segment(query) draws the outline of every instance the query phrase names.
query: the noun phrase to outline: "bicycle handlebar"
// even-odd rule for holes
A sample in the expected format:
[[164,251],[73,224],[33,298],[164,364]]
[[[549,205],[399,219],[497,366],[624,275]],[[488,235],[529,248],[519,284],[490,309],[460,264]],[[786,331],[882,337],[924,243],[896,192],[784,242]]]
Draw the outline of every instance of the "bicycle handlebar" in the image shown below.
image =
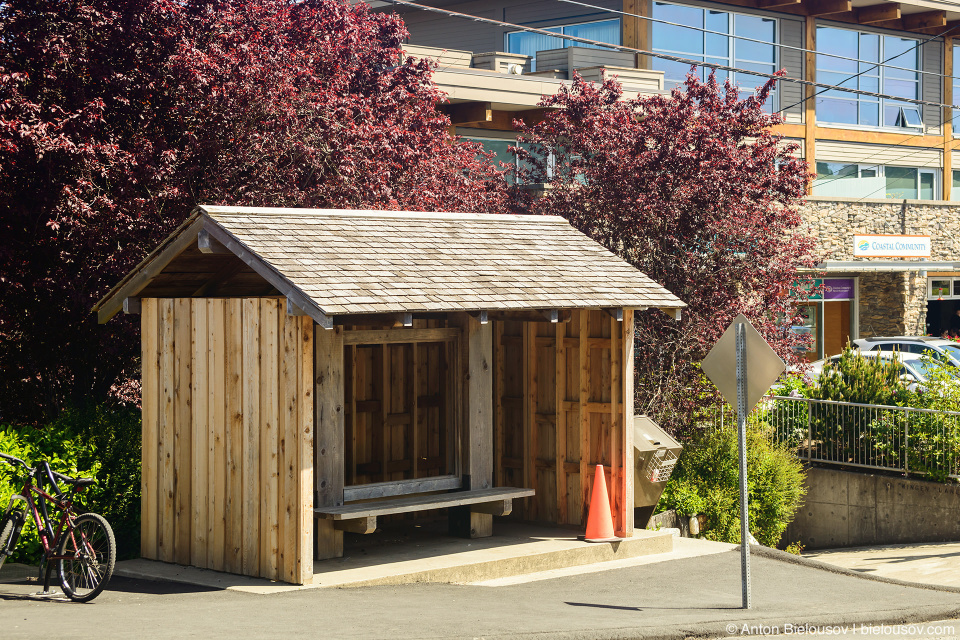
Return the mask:
[[38,467],[31,467],[22,460],[4,453],[0,453],[0,459],[7,461],[7,463],[12,465],[19,464],[30,474],[36,474],[37,470],[42,470],[57,494],[61,495],[64,493],[60,488],[56,481],[59,480],[72,484],[78,484],[78,479],[53,471],[47,461],[42,462]]
[[33,469],[22,460],[13,456],[7,455],[9,454],[0,453],[0,458],[5,460],[10,464],[18,463],[25,468],[32,471]]

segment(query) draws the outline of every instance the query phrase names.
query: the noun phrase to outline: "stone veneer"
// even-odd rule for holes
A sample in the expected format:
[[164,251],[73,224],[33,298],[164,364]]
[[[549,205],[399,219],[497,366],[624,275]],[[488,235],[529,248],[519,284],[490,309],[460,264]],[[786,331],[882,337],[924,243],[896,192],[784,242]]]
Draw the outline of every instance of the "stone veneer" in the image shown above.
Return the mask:
[[[853,257],[853,236],[859,234],[912,235],[930,235],[932,242],[931,261],[960,261],[960,203],[937,201],[907,200],[905,208],[903,200],[841,198],[810,196],[801,210],[806,232],[819,239],[819,258],[826,261],[870,261]],[[860,283],[859,325],[860,337],[880,335],[921,335],[926,333],[926,278],[918,272],[873,272],[852,270],[846,273],[829,275],[857,275]]]

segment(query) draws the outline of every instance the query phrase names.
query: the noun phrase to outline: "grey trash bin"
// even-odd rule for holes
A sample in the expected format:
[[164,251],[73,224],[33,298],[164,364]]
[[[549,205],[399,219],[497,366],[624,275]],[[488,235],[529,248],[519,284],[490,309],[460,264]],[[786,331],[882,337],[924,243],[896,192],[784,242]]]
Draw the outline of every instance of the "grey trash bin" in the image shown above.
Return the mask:
[[635,452],[634,489],[635,527],[641,529],[646,527],[653,513],[657,503],[672,473],[683,447],[651,419],[643,414],[634,417],[634,444]]

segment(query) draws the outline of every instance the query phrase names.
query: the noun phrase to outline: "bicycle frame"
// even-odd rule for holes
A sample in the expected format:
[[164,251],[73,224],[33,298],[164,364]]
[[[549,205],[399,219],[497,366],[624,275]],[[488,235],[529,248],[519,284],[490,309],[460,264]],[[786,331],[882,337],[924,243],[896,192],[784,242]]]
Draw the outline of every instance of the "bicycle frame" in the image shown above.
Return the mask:
[[[72,510],[73,502],[69,494],[66,500],[59,499],[47,493],[33,483],[33,479],[31,476],[25,483],[21,494],[16,497],[24,500],[28,505],[39,535],[44,551],[44,558],[48,561],[53,560],[68,559],[68,557],[55,555],[56,547],[59,542],[65,526],[72,517]],[[49,515],[46,511],[46,505],[42,503],[38,510],[37,502],[33,497],[33,493],[37,494],[40,498],[53,504],[62,513],[55,532],[51,524]],[[44,514],[39,513],[41,508]]]

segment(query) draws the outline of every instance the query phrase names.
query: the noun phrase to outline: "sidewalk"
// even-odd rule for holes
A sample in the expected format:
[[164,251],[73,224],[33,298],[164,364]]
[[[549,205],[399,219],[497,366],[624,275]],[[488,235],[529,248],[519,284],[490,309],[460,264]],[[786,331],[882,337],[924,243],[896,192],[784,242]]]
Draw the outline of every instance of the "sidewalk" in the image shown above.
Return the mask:
[[592,639],[730,637],[748,626],[891,624],[929,620],[949,620],[960,617],[960,594],[869,579],[764,551],[752,554],[753,610],[741,610],[740,551],[728,550],[702,555],[682,539],[666,560],[651,556],[621,561],[623,566],[568,574],[532,575],[499,584],[422,584],[341,589],[315,589],[263,595],[119,578],[90,606],[30,598],[37,584],[1,584],[0,595],[4,638],[91,636],[102,638],[216,638],[523,638]]
[[817,560],[869,575],[912,582],[916,582],[960,589],[960,542],[944,542],[942,543],[908,544],[826,550],[804,553],[803,557]]

